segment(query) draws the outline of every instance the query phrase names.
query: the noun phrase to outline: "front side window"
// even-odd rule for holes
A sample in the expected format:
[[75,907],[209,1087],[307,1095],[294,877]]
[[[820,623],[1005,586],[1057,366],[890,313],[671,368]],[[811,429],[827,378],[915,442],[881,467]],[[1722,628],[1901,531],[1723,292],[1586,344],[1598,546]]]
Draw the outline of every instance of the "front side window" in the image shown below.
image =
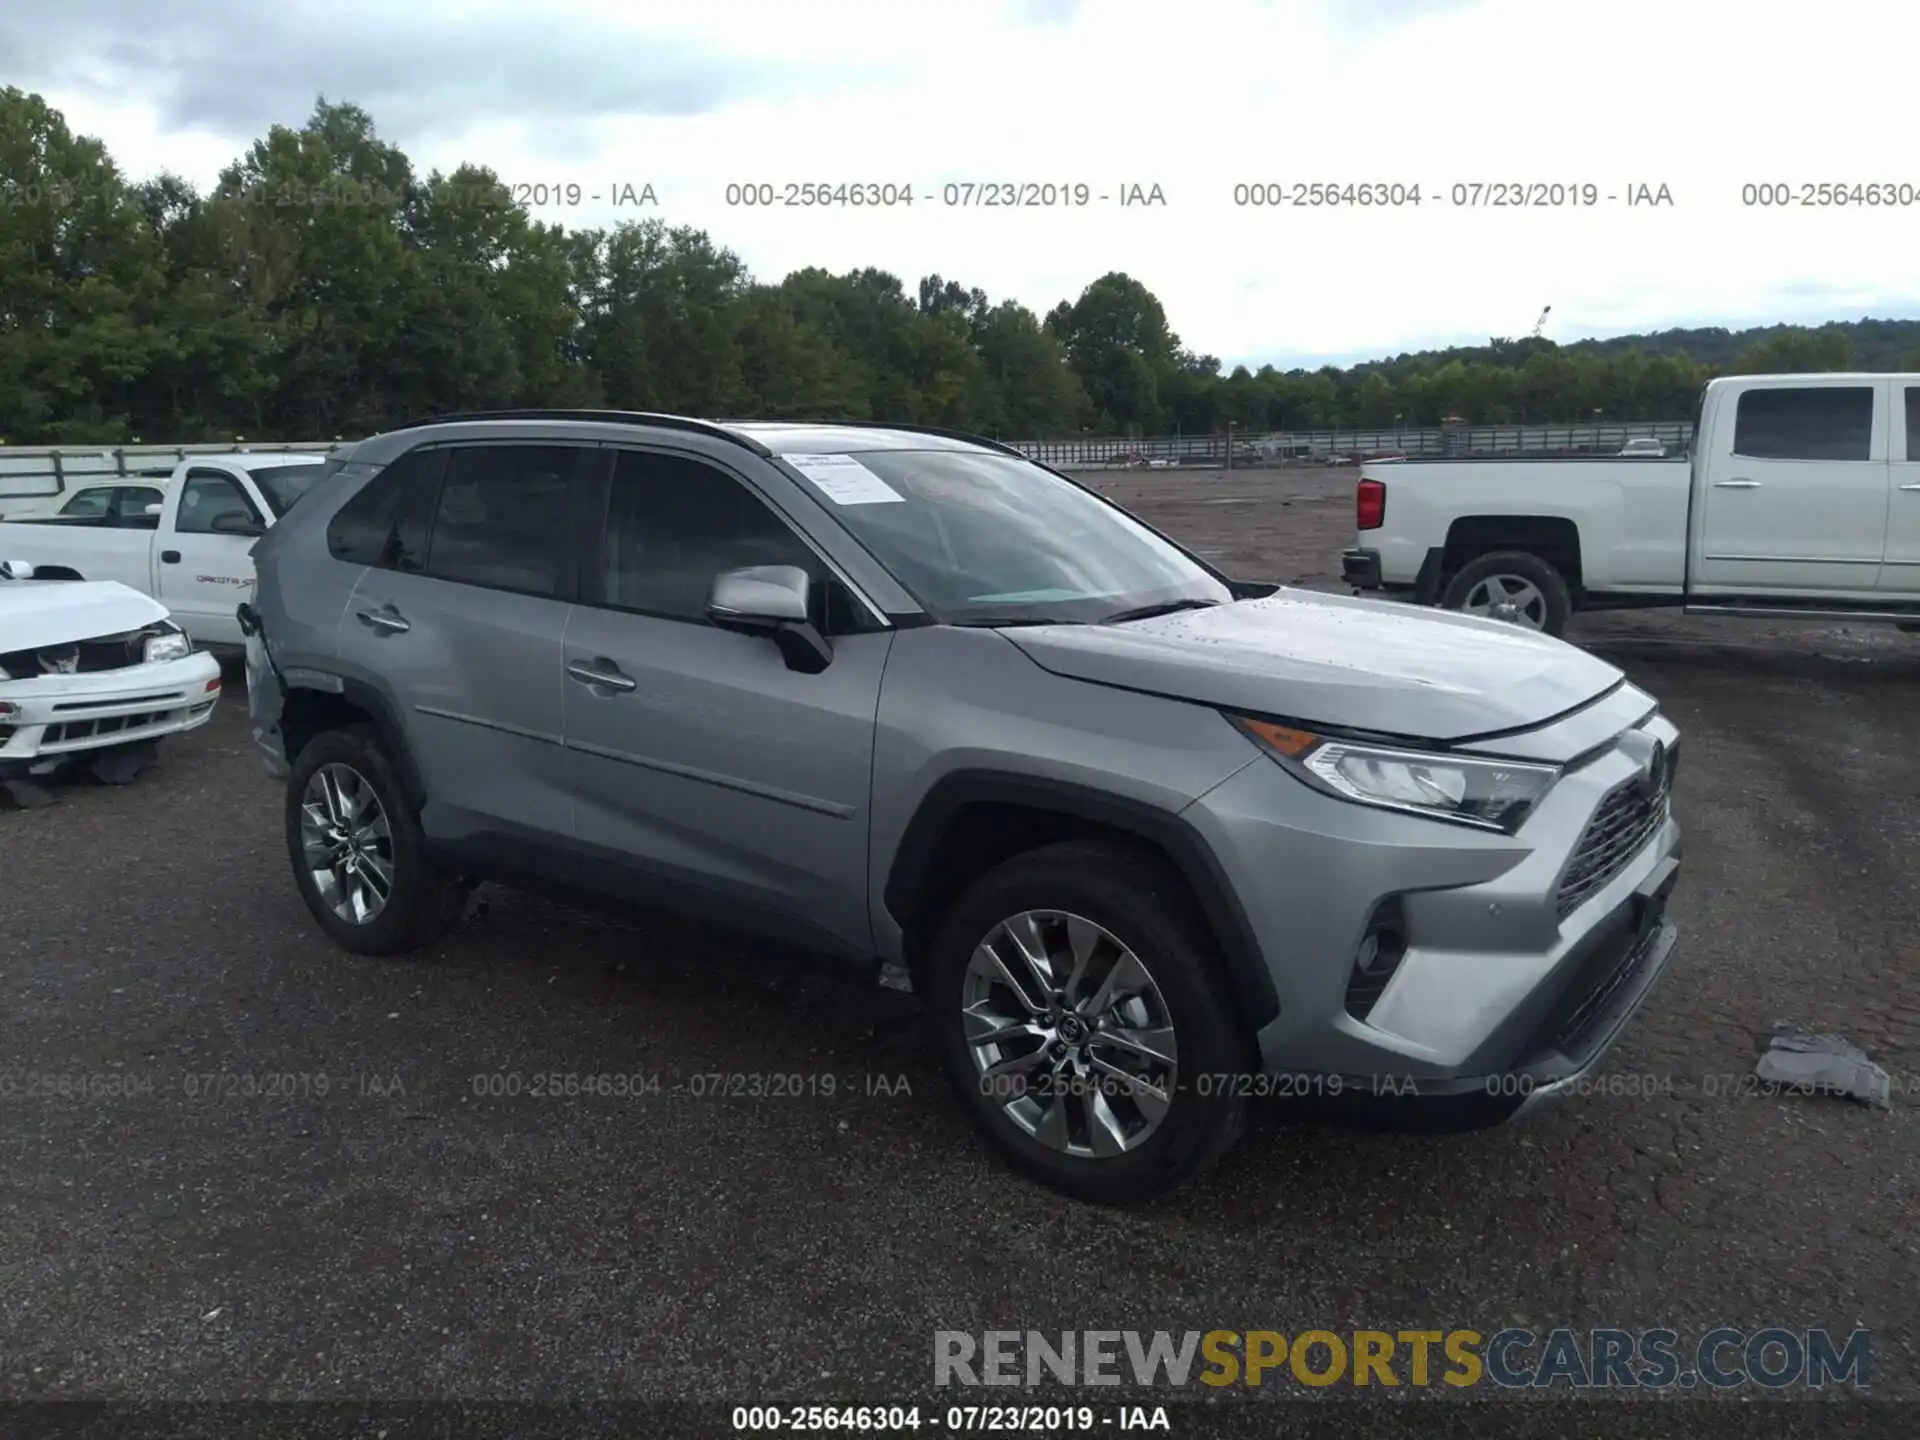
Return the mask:
[[223,473],[208,471],[192,471],[185,481],[175,522],[176,531],[183,534],[219,534],[215,524],[223,517],[234,517],[262,526],[263,520],[236,480]]
[[1904,390],[1904,406],[1906,445],[1905,456],[1908,461],[1920,461],[1920,386],[1906,386]]
[[1218,603],[1232,598],[1227,586],[1184,552],[1106,502],[1062,478],[1015,457],[962,451],[865,451],[849,456],[785,455],[826,507],[935,618],[947,623],[1096,622],[1126,611],[1181,602]]
[[574,530],[570,500],[571,478],[583,451],[573,447],[530,444],[504,444],[450,449],[428,547],[426,573],[440,579],[540,596],[561,596],[570,568],[568,553]]
[[730,475],[690,457],[624,450],[615,461],[600,574],[584,582],[587,602],[663,617],[704,623],[713,582],[722,572],[751,566],[790,565],[804,569],[820,584],[823,570],[810,548],[759,498]]
[[1811,386],[1802,388],[1766,387],[1746,390],[1739,396],[1733,450],[1738,455],[1751,458],[1830,461],[1865,461],[1870,457],[1874,402],[1873,387]]

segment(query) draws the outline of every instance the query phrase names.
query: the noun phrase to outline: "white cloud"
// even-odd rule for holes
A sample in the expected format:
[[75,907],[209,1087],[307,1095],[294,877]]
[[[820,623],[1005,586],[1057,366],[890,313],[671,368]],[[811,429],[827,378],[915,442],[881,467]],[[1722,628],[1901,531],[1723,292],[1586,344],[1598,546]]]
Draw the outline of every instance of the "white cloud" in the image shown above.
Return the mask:
[[[1920,51],[1920,5],[1829,0],[1428,0],[1353,6],[1330,0],[1080,0],[887,0],[655,0],[642,9],[604,0],[496,1],[485,10],[489,34],[526,26],[530,47],[573,26],[631,43],[634,67],[666,49],[711,55],[715,75],[748,76],[696,113],[611,115],[598,103],[569,119],[550,93],[515,101],[510,55],[482,84],[473,108],[496,118],[455,137],[388,128],[421,169],[485,162],[510,182],[577,181],[588,194],[651,182],[668,221],[702,226],[768,278],[805,265],[886,267],[909,283],[932,271],[1045,310],[1106,270],[1131,272],[1161,297],[1185,342],[1229,361],[1363,356],[1525,330],[1550,302],[1554,338],[1665,326],[1920,312],[1920,196],[1906,209],[1777,210],[1742,205],[1743,182],[1878,182],[1920,189],[1905,87],[1874,62]],[[140,91],[24,76],[138,176],[167,165],[205,183],[252,135],[164,134]],[[958,210],[938,203],[943,183],[965,180],[1161,186],[1165,208]],[[728,182],[909,182],[921,200],[897,210],[753,210],[726,204]],[[1364,210],[1246,209],[1232,203],[1236,181],[1419,183],[1421,206]],[[1597,185],[1601,197],[1667,185],[1673,206],[1487,210],[1449,204],[1453,185],[1505,181]],[[298,123],[338,64],[292,55],[276,75],[286,123]],[[604,224],[636,213],[591,205],[544,208],[541,218]],[[626,58],[612,38],[590,90],[600,97]],[[449,5],[438,27],[450,38],[479,22]],[[381,105],[330,82],[327,98]],[[547,47],[543,81],[572,46]],[[432,9],[411,12],[410,31],[431,30]],[[60,75],[81,74],[89,57],[66,55]]]

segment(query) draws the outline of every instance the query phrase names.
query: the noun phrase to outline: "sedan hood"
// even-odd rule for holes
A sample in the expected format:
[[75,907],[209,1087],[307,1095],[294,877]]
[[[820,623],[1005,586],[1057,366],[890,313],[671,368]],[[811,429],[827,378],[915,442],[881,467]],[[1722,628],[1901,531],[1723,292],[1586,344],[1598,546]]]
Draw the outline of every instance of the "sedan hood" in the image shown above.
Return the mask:
[[1435,741],[1454,741],[1535,726],[1595,699],[1623,680],[1622,671],[1569,644],[1507,623],[1393,603],[1284,588],[1271,596],[1120,624],[1042,626],[1001,632],[1040,666],[1062,676],[1302,722]]
[[168,618],[168,611],[159,602],[121,583],[108,581],[85,582],[67,581],[0,580],[0,652],[34,649],[45,646],[126,633]]

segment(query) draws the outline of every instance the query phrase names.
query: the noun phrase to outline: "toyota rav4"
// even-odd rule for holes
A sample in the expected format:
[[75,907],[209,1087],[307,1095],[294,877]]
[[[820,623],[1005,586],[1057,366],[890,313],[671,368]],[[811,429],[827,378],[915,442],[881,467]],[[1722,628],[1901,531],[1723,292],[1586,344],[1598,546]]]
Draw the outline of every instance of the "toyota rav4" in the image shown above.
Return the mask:
[[254,736],[286,788],[285,833],[295,884],[318,924],[347,951],[385,956],[422,946],[459,918],[469,889],[486,879],[676,906],[837,956],[923,998],[934,1044],[966,1112],[1013,1164],[1069,1195],[1115,1203],[1165,1191],[1225,1153],[1253,1096],[1279,1094],[1436,1106],[1465,1126],[1490,1124],[1580,1086],[1670,962],[1676,932],[1665,914],[1681,848],[1669,801],[1679,736],[1651,697],[1584,650],[1497,621],[1230,579],[1106,499],[996,442],[909,426],[701,422],[632,412],[519,412],[437,419],[360,442],[257,545],[258,599],[243,609]]

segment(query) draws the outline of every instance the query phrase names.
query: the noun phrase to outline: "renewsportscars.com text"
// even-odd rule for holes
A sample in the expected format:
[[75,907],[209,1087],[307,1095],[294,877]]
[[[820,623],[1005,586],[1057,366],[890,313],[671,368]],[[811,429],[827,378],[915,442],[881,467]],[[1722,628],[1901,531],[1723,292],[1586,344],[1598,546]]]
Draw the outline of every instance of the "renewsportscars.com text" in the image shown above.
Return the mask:
[[934,1332],[934,1381],[938,1386],[1191,1386],[1332,1385],[1606,1389],[1869,1386],[1871,1379],[1872,1333],[1774,1327],[1750,1331],[1721,1326],[1689,1342],[1672,1329],[1503,1329],[1489,1334],[1467,1329],[1248,1331]]

